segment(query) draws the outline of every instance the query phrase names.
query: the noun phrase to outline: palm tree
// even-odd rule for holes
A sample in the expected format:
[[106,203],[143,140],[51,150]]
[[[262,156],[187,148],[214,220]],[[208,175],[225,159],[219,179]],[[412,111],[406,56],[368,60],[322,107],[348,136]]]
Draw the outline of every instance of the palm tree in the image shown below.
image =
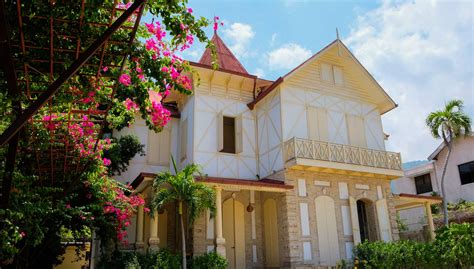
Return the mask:
[[442,138],[445,145],[447,146],[448,150],[441,177],[441,190],[443,198],[443,204],[444,224],[448,226],[448,218],[447,205],[444,182],[445,178],[446,170],[449,159],[455,139],[463,135],[468,135],[471,130],[471,120],[468,115],[463,112],[463,100],[451,100],[446,104],[444,109],[429,113],[426,122],[434,138]]
[[184,212],[188,217],[188,224],[192,225],[195,220],[207,209],[211,212],[212,217],[215,212],[215,191],[211,188],[201,183],[195,182],[195,176],[200,174],[200,167],[194,164],[190,164],[180,171],[178,171],[174,158],[171,158],[175,172],[175,176],[168,171],[158,174],[153,183],[153,187],[155,195],[151,203],[152,213],[162,208],[167,204],[177,201],[179,218],[181,228],[182,244],[182,267],[186,269],[186,239],[183,215]]

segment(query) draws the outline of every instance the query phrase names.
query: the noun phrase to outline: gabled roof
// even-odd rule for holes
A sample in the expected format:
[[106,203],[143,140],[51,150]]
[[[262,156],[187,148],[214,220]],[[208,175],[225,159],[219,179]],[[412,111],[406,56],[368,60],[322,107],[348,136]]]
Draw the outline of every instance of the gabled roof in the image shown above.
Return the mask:
[[347,51],[349,55],[354,61],[372,81],[376,86],[385,96],[391,105],[390,108],[381,112],[383,113],[387,112],[394,108],[398,106],[385,91],[380,85],[367,70],[358,60],[347,47],[340,39],[336,39],[305,61],[293,69],[283,76],[279,77],[275,82],[264,91],[253,101],[246,105],[251,109],[253,109],[255,105],[278,86],[286,80],[287,80],[295,73],[302,68],[306,66],[319,58],[323,54],[333,47],[338,45]]
[[[225,44],[222,39],[218,36],[217,32],[214,32],[214,35],[211,40],[215,46],[216,54],[219,67],[221,69],[232,71],[239,73],[248,74],[248,73],[244,67]],[[199,61],[199,64],[207,65],[208,66],[212,66],[212,54],[210,48],[206,48],[204,52]]]
[[[439,154],[446,146],[446,145],[443,140],[443,142],[435,149],[435,151],[428,156],[428,160],[437,160],[437,158]],[[469,136],[474,137],[474,132],[470,132],[470,133],[465,136]]]

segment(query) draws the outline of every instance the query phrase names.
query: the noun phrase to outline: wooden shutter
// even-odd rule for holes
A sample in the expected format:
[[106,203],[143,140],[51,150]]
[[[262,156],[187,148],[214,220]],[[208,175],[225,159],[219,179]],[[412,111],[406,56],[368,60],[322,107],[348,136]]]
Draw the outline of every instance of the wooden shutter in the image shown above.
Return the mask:
[[354,241],[354,245],[361,243],[361,239],[360,232],[358,214],[357,207],[357,203],[355,199],[353,197],[349,197],[350,208],[351,214],[352,230]]
[[330,266],[335,266],[340,259],[339,250],[339,242],[337,230],[336,214],[335,209],[334,200],[327,196],[320,196],[315,199],[317,228],[319,245],[320,255],[320,261],[321,265]]
[[321,79],[324,81],[329,82],[333,82],[333,72],[331,66],[331,65],[323,63],[321,65]]
[[336,85],[343,85],[344,83],[343,73],[343,69],[342,68],[337,66],[333,66],[334,77],[334,81]]
[[217,151],[220,152],[224,147],[224,128],[223,124],[224,120],[223,114],[221,111],[217,116],[217,144]]
[[180,144],[180,160],[182,161],[186,159],[187,147],[187,140],[188,126],[188,122],[186,118],[185,120],[181,122],[181,126],[180,131],[181,131]]
[[160,133],[156,133],[152,130],[148,131],[147,157],[147,163],[151,165],[161,165],[165,166],[169,165],[170,158],[171,142],[171,130],[168,128],[164,128]]
[[352,115],[346,114],[349,137],[349,143],[354,146],[366,148],[367,146],[365,135],[365,123],[363,118],[359,116]]
[[386,199],[381,199],[377,201],[376,202],[376,207],[378,219],[380,234],[380,239],[387,242],[392,240],[390,225],[390,223]]
[[308,122],[308,135],[309,139],[320,141],[328,141],[328,128],[327,111],[323,108],[309,107],[307,112]]
[[238,115],[235,119],[235,153],[241,153],[243,150],[243,127],[242,129],[243,124],[243,120],[242,115]]

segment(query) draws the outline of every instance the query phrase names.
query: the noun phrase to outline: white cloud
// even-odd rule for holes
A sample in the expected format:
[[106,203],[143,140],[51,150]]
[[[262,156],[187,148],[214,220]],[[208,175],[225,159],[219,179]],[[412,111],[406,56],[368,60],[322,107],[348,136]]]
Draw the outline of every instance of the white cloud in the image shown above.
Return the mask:
[[300,64],[311,56],[311,51],[297,44],[293,43],[289,43],[269,52],[267,56],[268,60],[268,65],[271,70],[285,69],[287,70],[295,67]]
[[467,113],[474,118],[474,81],[473,66],[474,62],[473,31],[473,3],[466,1],[451,2],[419,1],[403,3],[386,1],[378,8],[359,17],[352,29],[349,37],[345,40],[356,56],[378,80],[399,105],[398,108],[384,116],[384,130],[391,135],[387,146],[389,150],[401,151],[403,161],[425,159],[440,142],[433,139],[423,121],[429,112],[442,108],[446,101],[455,98],[464,99]]
[[224,36],[232,42],[230,46],[231,51],[238,57],[245,57],[250,55],[249,51],[249,47],[251,40],[255,37],[255,33],[252,28],[251,25],[242,23],[232,23],[227,29],[227,27],[223,29]]
[[258,68],[251,74],[258,76],[260,78],[264,77],[265,76],[265,72],[262,68]]

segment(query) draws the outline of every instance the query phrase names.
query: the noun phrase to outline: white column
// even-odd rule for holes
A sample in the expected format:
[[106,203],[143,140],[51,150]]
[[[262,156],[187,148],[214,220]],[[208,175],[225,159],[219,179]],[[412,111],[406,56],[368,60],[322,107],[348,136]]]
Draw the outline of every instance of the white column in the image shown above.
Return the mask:
[[435,238],[435,230],[434,225],[433,218],[431,210],[431,206],[429,202],[425,202],[425,211],[427,216],[427,220],[429,227],[430,236],[431,240],[434,240]]
[[226,258],[225,240],[223,237],[222,216],[222,189],[223,188],[215,186],[216,196],[216,215],[215,219],[216,229],[216,240],[215,238],[216,246],[216,252]]
[[158,246],[160,241],[158,237],[158,212],[159,211],[155,210],[154,215],[154,217],[150,219],[150,235],[149,242],[150,250],[152,251],[156,251],[160,248]]
[[143,236],[144,216],[144,207],[145,206],[141,205],[138,207],[137,214],[136,233],[136,237],[135,248],[138,249],[143,249],[144,245]]

